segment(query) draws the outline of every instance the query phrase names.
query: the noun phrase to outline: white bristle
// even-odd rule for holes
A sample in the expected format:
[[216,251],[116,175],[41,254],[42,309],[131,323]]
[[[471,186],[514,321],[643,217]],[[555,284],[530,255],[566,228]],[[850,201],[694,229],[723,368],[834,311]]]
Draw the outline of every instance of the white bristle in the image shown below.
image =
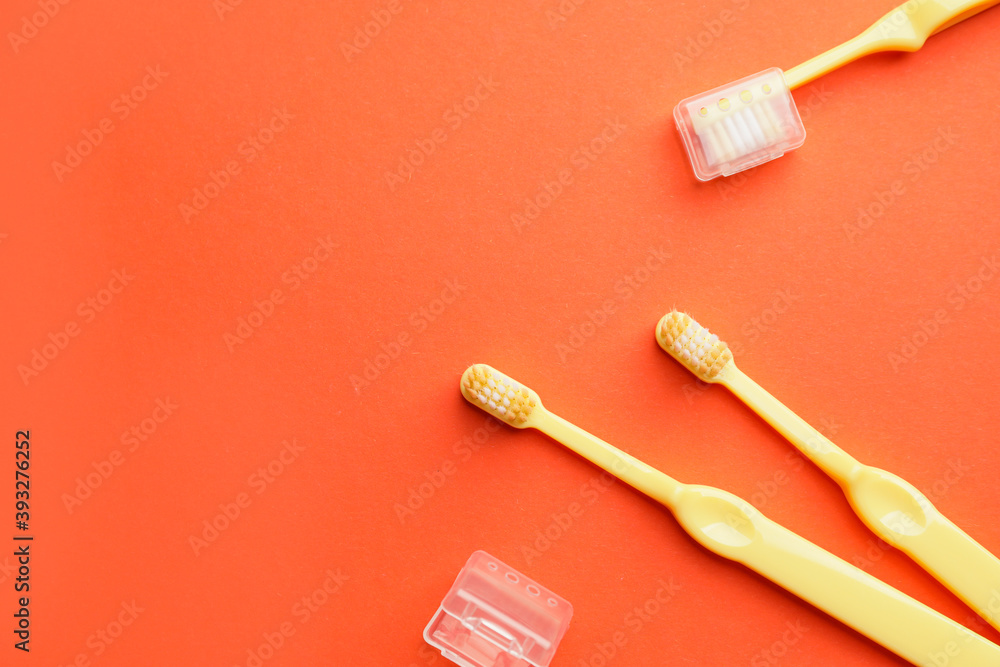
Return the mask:
[[768,100],[764,100],[761,104],[762,111],[774,128],[775,132],[779,137],[783,137],[785,134],[785,129],[782,122],[778,117],[773,108],[772,103]]
[[736,150],[727,132],[720,122],[715,124],[708,129],[714,132],[717,140],[721,145],[723,150],[721,154],[721,160],[732,160],[736,155]]
[[[713,381],[732,360],[732,354],[726,344],[720,341],[719,337],[687,316],[677,311],[673,311],[662,318],[657,328],[657,340],[663,348],[703,380]],[[683,337],[689,337],[689,342],[685,345],[680,342]]]
[[463,374],[461,388],[463,394],[467,400],[505,422],[518,428],[528,428],[532,412],[540,407],[537,396],[529,389],[522,386],[490,367],[480,364],[471,367]]
[[736,127],[746,147],[748,153],[757,149],[758,146],[755,138],[747,125],[742,112],[733,114],[733,123]]
[[762,104],[758,103],[751,106],[750,110],[762,131],[765,137],[766,142],[770,143],[776,140],[780,136],[765,114],[762,108]]
[[752,111],[748,108],[741,112],[745,122],[759,147],[766,145],[767,141],[759,124]]
[[771,105],[771,100],[758,99],[748,104],[736,102],[744,107],[728,113],[723,117],[700,131],[698,135],[702,138],[708,164],[713,166],[725,162],[733,161],[776,142],[786,136],[781,121]]
[[743,140],[741,133],[736,125],[732,116],[726,115],[722,124],[727,133],[728,138],[730,139],[735,149],[737,155],[743,155],[749,152]]

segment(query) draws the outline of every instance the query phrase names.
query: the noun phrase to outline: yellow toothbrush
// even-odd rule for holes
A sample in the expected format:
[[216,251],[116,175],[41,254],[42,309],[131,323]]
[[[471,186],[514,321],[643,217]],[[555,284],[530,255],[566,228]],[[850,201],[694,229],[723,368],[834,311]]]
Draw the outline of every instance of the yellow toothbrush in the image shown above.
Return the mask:
[[537,429],[667,507],[689,535],[711,551],[745,565],[916,665],[942,664],[942,659],[952,667],[995,667],[1000,664],[1000,648],[948,618],[763,516],[752,505],[728,492],[707,486],[683,484],[544,409],[538,394],[487,365],[477,364],[467,369],[461,379],[461,393],[470,402],[513,427]]
[[1000,0],[910,0],[891,11],[860,35],[786,72],[772,68],[681,101],[674,110],[674,118],[697,178],[703,181],[734,174],[778,157],[801,146],[805,139],[805,131],[790,91],[865,55],[885,51],[915,51],[921,48],[927,38],[997,4]]
[[855,512],[879,537],[905,552],[992,625],[1000,630],[1000,561],[943,515],[922,493],[894,474],[862,464],[837,446],[762,388],[738,368],[727,345],[684,313],[674,311],[661,318],[655,335],[661,347],[703,381],[722,384],[770,424],[841,486]]

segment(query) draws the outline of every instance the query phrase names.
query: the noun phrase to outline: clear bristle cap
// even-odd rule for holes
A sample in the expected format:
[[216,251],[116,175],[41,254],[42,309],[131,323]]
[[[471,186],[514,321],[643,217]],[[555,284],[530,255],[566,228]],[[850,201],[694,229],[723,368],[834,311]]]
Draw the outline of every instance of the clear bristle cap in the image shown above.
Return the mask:
[[674,110],[675,121],[697,178],[703,181],[734,174],[779,157],[803,144],[806,133],[789,88],[780,69],[772,68],[681,101]]
[[483,551],[477,551],[470,558],[424,632],[426,641],[441,651],[442,655],[461,667],[548,667],[572,617],[572,606],[562,597]]

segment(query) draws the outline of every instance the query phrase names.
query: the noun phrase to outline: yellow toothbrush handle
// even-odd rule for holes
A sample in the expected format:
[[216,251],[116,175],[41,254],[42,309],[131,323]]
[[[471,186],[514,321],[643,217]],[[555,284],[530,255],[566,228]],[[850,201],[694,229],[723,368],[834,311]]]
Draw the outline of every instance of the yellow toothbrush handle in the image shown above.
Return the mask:
[[1000,0],[910,0],[904,4],[891,11],[860,35],[784,73],[789,88],[794,89],[811,81],[862,56],[881,51],[917,51],[928,37],[997,4]]
[[874,532],[887,542],[905,552],[996,628],[1000,629],[1000,561],[942,514],[927,498],[911,485],[892,473],[866,466],[855,474],[845,489],[856,512]]
[[941,614],[765,517],[746,502],[727,492],[709,487],[686,485],[678,495],[674,514],[687,532],[709,550],[743,564],[916,665],[948,665],[952,667],[995,667],[1000,664],[1000,648]]
[[947,664],[953,667],[997,667],[1000,663],[1000,648],[930,608],[763,516],[760,512],[734,494],[715,488],[681,483],[537,405],[527,425],[541,431],[671,509],[687,533],[712,552],[741,563],[904,658],[918,665]]
[[860,463],[821,434],[745,374],[732,362],[719,375],[719,381],[775,428],[803,453],[840,484],[854,510],[875,534],[906,553],[1000,631],[1000,561],[944,516],[914,487],[894,474]]
[[677,496],[685,486],[678,481],[547,410],[539,409],[532,418],[531,425],[624,482],[669,508],[673,509]]

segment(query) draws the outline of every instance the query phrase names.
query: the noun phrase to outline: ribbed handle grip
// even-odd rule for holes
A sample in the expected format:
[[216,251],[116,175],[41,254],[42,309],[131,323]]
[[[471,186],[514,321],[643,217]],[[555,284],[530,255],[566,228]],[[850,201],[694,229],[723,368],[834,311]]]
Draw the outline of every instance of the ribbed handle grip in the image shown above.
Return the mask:
[[710,487],[686,486],[680,495],[675,510],[676,517],[690,535],[711,551],[745,565],[916,665],[946,664],[950,667],[995,667],[1000,664],[1000,648],[941,614],[767,518],[746,502],[727,492]]
[[872,467],[865,467],[852,476],[845,488],[848,498],[856,512],[879,537],[905,552],[995,627],[1000,628],[1000,560],[948,519],[918,490],[894,474]]

